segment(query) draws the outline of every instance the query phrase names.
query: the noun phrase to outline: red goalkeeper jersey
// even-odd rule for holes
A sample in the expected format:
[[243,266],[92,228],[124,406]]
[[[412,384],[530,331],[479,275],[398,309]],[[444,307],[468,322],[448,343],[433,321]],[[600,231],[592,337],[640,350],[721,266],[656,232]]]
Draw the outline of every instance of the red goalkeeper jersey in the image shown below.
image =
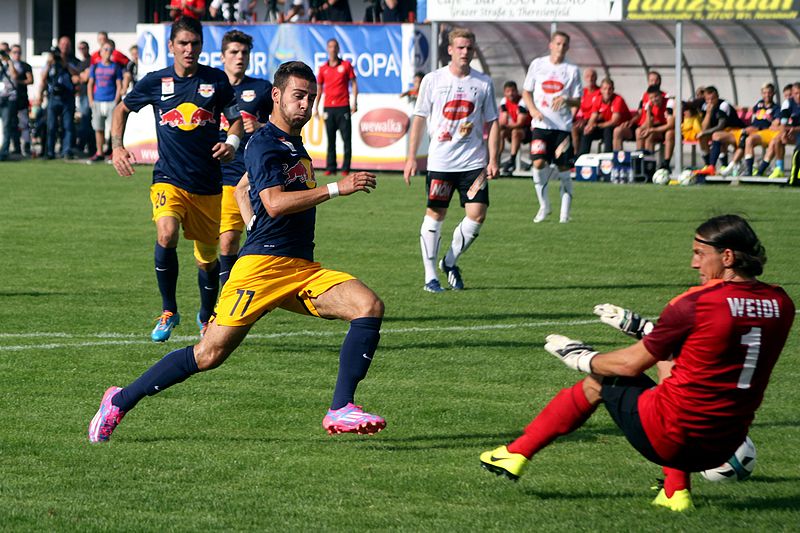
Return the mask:
[[656,452],[665,460],[731,453],[743,440],[762,400],[773,368],[785,343],[795,315],[795,305],[782,288],[757,281],[747,282],[725,282],[718,280],[690,290],[672,300],[663,311],[655,328],[644,340],[645,347],[656,359],[665,360],[674,355],[675,364],[670,377],[640,396],[638,404],[643,427]]

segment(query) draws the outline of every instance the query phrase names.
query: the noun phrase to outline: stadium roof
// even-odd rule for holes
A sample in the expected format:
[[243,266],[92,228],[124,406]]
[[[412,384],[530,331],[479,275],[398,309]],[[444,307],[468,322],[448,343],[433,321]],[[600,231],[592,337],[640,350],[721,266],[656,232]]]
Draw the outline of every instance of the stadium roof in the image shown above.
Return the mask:
[[[730,22],[683,21],[683,55],[684,59],[683,96],[693,94],[696,87],[714,85],[719,89],[721,97],[741,106],[750,106],[758,99],[761,85],[766,82],[775,83],[779,91],[783,85],[800,80],[800,20],[780,21],[747,21]],[[664,90],[675,93],[675,23],[668,21],[625,21],[621,22],[558,22],[558,29],[571,35],[571,46],[567,59],[583,68],[592,67],[597,69],[599,78],[610,76],[615,80],[617,92],[623,95],[630,106],[635,106],[646,85],[645,73],[652,68],[662,73]],[[471,22],[464,24],[476,33],[480,61],[484,71],[492,75],[498,87],[507,79],[522,82],[529,63],[534,57],[546,54],[551,26],[550,22]]]

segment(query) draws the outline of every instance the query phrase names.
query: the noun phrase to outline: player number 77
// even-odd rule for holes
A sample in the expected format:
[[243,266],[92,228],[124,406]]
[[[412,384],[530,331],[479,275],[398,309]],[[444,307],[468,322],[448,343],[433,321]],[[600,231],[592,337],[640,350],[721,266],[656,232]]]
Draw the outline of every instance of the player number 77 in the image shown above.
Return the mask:
[[240,316],[244,316],[255,294],[255,291],[249,290],[242,290],[240,289],[236,291],[239,296],[238,297],[232,309],[231,308],[230,316],[233,316],[237,308],[245,295],[248,297],[245,304],[241,311]]

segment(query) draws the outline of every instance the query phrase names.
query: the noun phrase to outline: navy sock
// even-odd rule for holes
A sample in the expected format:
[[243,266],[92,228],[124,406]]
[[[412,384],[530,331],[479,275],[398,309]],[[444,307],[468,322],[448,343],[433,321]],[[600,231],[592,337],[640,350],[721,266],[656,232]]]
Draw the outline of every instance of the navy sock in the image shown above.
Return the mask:
[[217,260],[214,267],[209,272],[198,268],[198,284],[200,292],[200,297],[201,305],[199,313],[199,318],[201,322],[207,322],[212,314],[216,303],[219,292],[220,276],[220,264]]
[[158,285],[162,300],[162,309],[170,311],[174,313],[177,312],[176,290],[179,268],[176,248],[165,248],[156,243],[155,248],[155,268]]
[[230,272],[238,256],[237,253],[233,255],[220,255],[219,260],[220,269],[219,278],[220,287],[223,287],[227,281],[230,275]]
[[758,168],[757,176],[758,175],[760,176],[764,174],[770,163],[770,161],[765,159],[763,159]]
[[709,162],[710,158],[709,154],[703,154],[702,158],[704,162],[705,165],[711,164]]
[[338,409],[353,401],[356,388],[358,384],[366,375],[379,341],[382,318],[368,317],[362,317],[351,321],[349,330],[341,347],[339,369],[331,409]]
[[712,165],[716,165],[718,159],[720,155],[721,145],[720,141],[712,141],[710,149],[709,160],[708,164]]
[[745,160],[746,170],[746,174],[747,176],[751,176],[753,174],[754,158],[752,157],[746,157]]
[[151,396],[173,385],[182,382],[195,373],[199,372],[194,356],[194,346],[189,346],[169,353],[147,370],[137,379],[118,393],[112,399],[112,404],[118,407],[124,412],[130,411],[145,395]]

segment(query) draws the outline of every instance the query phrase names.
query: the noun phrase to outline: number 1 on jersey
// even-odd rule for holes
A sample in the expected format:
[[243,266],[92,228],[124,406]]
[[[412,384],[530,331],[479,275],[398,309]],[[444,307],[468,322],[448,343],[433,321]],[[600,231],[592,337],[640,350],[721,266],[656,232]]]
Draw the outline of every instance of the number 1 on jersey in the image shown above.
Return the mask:
[[737,388],[742,389],[749,389],[752,378],[759,358],[761,345],[761,328],[757,327],[753,327],[750,331],[742,336],[741,340],[741,344],[747,346],[747,352],[741,373],[737,384]]

